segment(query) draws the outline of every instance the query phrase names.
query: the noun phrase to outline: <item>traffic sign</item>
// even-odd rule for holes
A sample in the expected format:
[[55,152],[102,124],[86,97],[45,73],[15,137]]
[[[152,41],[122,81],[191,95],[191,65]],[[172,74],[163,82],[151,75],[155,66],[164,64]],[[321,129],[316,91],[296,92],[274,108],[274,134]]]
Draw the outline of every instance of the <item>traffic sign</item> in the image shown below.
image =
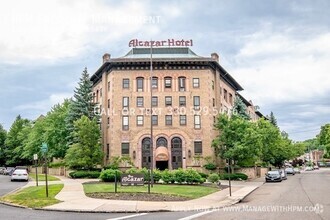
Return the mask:
[[42,153],[46,153],[48,150],[48,148],[47,143],[42,143],[41,149]]

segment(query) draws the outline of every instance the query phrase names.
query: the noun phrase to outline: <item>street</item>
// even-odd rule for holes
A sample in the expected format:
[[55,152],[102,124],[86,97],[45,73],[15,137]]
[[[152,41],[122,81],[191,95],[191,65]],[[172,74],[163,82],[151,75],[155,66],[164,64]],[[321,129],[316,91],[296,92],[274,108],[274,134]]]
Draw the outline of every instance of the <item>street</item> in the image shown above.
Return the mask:
[[[43,211],[17,208],[4,205],[0,205],[1,219],[5,220],[9,219],[24,220],[28,217],[32,219],[60,219],[64,220],[79,219],[98,219],[102,220],[111,219],[139,219],[143,220],[154,219],[162,220],[181,219],[267,219],[324,219],[322,220],[330,219],[330,199],[329,201],[330,190],[328,186],[330,179],[330,169],[323,169],[288,176],[288,179],[279,183],[266,183],[247,197],[239,204],[219,210],[213,210],[205,212],[169,212],[147,213],[77,213],[65,212]],[[26,183],[11,183],[9,177],[0,175],[0,192],[10,191],[21,184]]]

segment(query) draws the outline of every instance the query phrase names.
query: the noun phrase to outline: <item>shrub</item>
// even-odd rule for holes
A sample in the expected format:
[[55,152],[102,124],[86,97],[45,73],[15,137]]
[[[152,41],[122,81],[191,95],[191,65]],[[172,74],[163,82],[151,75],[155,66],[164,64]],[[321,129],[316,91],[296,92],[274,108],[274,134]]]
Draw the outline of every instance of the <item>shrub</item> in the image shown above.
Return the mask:
[[100,177],[101,180],[105,182],[113,182],[115,181],[115,177],[117,177],[117,181],[120,181],[120,177],[122,173],[120,170],[111,169],[107,169],[107,170],[102,171]]
[[52,162],[49,164],[49,168],[55,168],[64,167],[65,166],[65,162]]
[[215,164],[213,163],[208,163],[204,165],[204,168],[208,170],[215,170],[217,168]]
[[167,169],[161,172],[161,178],[164,182],[164,183],[168,184],[169,183],[174,183],[174,178],[173,171],[170,171]]
[[87,171],[81,170],[79,171],[74,171],[70,173],[69,174],[70,177],[75,178],[99,178],[100,174],[102,173],[98,171]]
[[207,179],[209,175],[205,173],[199,172],[199,174],[200,174],[202,178]]
[[[234,174],[230,174],[230,179],[233,180],[247,180],[248,176],[246,174],[240,173],[232,173]],[[220,174],[219,176],[221,180],[229,180],[229,174],[227,173],[223,174]]]
[[208,181],[214,183],[219,181],[219,175],[214,173],[212,174],[210,174],[208,178]]
[[186,174],[184,170],[180,168],[174,171],[174,181],[180,184],[181,184],[181,183],[186,181]]
[[201,175],[195,170],[191,169],[188,169],[184,171],[185,175],[185,181],[189,184],[196,183],[200,183],[205,182],[202,179]]
[[162,172],[159,170],[157,169],[153,171],[153,176],[154,182],[158,182],[161,178],[162,176]]

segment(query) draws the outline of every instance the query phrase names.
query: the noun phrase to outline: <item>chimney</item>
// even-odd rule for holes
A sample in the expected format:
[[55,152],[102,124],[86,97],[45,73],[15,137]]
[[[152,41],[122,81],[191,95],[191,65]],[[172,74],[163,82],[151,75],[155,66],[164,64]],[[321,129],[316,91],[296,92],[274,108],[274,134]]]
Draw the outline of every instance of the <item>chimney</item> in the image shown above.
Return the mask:
[[214,53],[211,54],[211,58],[216,61],[219,62],[219,55],[218,54],[214,52]]
[[110,61],[110,59],[111,55],[109,53],[105,53],[103,56],[103,64]]

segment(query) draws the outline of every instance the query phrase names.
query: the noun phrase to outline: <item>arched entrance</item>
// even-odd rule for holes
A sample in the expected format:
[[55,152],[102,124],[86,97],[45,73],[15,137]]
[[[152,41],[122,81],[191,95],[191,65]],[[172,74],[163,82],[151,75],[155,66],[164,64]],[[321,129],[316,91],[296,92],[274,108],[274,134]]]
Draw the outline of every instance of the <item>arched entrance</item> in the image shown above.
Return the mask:
[[151,142],[150,138],[147,137],[142,140],[142,168],[148,168],[148,169],[150,168],[151,158],[151,154],[150,150]]
[[167,139],[163,137],[161,137],[157,139],[156,144],[156,153],[155,151],[156,159],[155,157],[156,164],[156,168],[160,170],[163,170],[168,169],[168,163],[169,159],[168,154],[168,146]]
[[182,142],[181,138],[177,137],[173,137],[171,141],[171,147],[172,165],[172,169],[175,169],[182,168]]

